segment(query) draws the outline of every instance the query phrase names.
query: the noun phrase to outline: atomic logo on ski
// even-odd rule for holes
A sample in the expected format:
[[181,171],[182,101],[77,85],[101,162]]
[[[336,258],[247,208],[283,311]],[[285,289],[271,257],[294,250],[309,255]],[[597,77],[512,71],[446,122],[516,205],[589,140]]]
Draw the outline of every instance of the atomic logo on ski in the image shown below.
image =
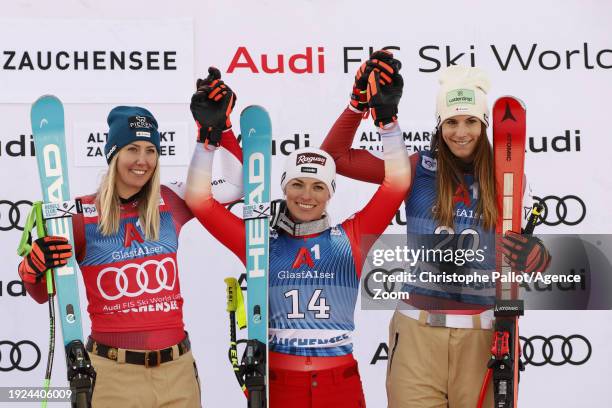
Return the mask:
[[502,122],[506,121],[507,120],[511,120],[515,122],[517,121],[515,117],[513,115],[508,102],[506,102],[505,110],[504,115],[501,121]]

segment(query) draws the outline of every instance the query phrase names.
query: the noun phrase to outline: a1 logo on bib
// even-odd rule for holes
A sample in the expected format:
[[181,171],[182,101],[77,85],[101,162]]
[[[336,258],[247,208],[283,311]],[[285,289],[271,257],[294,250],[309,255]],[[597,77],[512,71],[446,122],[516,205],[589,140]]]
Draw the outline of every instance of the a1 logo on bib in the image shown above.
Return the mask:
[[310,250],[305,247],[301,247],[297,254],[292,266],[293,269],[299,269],[302,265],[306,265],[307,267],[314,268],[314,262],[310,252],[312,252],[314,256],[314,259],[320,259],[320,248],[319,244],[315,244]]
[[298,252],[292,266],[293,269],[297,269],[304,265],[308,266],[308,267],[312,268],[314,267],[314,263],[310,253],[307,248],[303,247],[298,251]]
[[469,193],[465,186],[463,184],[459,184],[454,194],[453,200],[453,204],[462,203],[466,206],[469,207],[471,204],[471,198]]
[[124,247],[129,248],[134,240],[138,241],[139,243],[143,243],[144,241],[141,235],[136,227],[133,223],[128,223],[125,225],[124,246]]

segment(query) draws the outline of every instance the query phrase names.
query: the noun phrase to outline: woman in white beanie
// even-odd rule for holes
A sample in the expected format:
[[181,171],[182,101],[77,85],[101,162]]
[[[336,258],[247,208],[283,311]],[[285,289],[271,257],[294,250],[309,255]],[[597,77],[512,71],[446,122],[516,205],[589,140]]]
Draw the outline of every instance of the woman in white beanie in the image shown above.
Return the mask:
[[[416,153],[410,156],[412,181],[405,202],[408,239],[410,243],[441,234],[450,246],[486,250],[483,262],[470,262],[460,265],[425,260],[417,264],[417,268],[435,273],[466,274],[475,271],[484,273],[494,267],[494,235],[497,211],[492,147],[487,137],[489,114],[486,98],[490,83],[481,69],[452,65],[442,72],[436,103],[436,131],[429,150]],[[388,407],[393,408],[475,407],[490,354],[493,320],[492,306],[495,300],[495,287],[491,285],[482,287],[476,286],[426,282],[418,280],[404,285],[402,290],[409,293],[409,299],[399,303],[389,328],[389,355],[387,377]],[[351,103],[338,119],[321,147],[335,158],[339,174],[365,181],[379,183],[382,179],[382,162],[366,150],[351,149],[352,141],[364,112]],[[526,272],[545,269],[549,256],[542,245],[535,242],[527,250],[543,260],[530,270],[524,263],[516,267]],[[492,393],[490,386],[483,406],[493,406]]]
[[[297,150],[287,157],[281,182],[285,198],[273,218],[270,242],[269,307],[269,374],[270,408],[366,407],[357,364],[352,354],[353,315],[358,292],[362,263],[369,249],[364,236],[378,236],[386,228],[406,193],[410,176],[408,158],[403,145],[401,130],[394,120],[403,84],[399,75],[381,80],[379,70],[370,77],[373,67],[368,67],[361,75],[371,82],[369,103],[377,113],[377,123],[386,127],[381,132],[385,150],[383,183],[366,206],[349,219],[333,226],[325,210],[336,189],[334,159],[321,149],[309,148]],[[193,161],[202,161],[208,165],[195,164],[190,167],[205,170],[189,174],[186,201],[202,224],[244,263],[245,259],[245,230],[243,220],[232,213],[212,197],[210,171],[214,150],[199,149]]]

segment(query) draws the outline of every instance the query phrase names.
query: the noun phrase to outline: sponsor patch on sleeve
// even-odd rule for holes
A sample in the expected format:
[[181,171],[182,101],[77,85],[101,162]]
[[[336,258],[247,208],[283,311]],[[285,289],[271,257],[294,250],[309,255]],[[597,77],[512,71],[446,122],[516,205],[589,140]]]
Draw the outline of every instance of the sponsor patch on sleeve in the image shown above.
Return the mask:
[[83,204],[82,206],[83,212],[83,216],[86,217],[97,217],[98,215],[97,210],[95,204]]
[[422,156],[422,167],[428,170],[432,171],[436,171],[437,169],[437,163],[436,159],[430,157],[424,156]]

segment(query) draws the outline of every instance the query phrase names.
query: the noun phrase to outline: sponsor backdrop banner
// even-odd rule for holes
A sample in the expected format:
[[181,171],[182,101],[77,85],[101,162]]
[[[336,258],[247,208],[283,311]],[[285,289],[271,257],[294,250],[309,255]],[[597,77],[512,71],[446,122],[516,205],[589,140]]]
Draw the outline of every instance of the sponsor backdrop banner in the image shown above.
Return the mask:
[[[354,72],[372,50],[389,46],[402,62],[405,87],[398,114],[409,152],[428,148],[431,139],[439,69],[451,63],[479,66],[488,72],[492,85],[489,104],[502,94],[518,95],[527,105],[528,125],[526,171],[534,194],[545,201],[550,216],[536,231],[541,234],[604,234],[612,230],[607,203],[612,199],[610,148],[612,140],[606,124],[612,64],[611,3],[594,1],[497,3],[470,1],[440,4],[354,1],[268,2],[264,4],[231,0],[222,3],[187,1],[174,4],[170,11],[162,1],[110,1],[99,4],[64,0],[34,7],[23,2],[3,5],[0,54],[0,188],[0,256],[4,264],[0,277],[0,386],[37,386],[42,384],[48,339],[48,309],[26,296],[17,276],[16,246],[31,202],[41,197],[29,121],[30,104],[41,94],[57,94],[65,103],[71,190],[75,196],[94,192],[106,167],[101,152],[105,139],[107,113],[117,104],[142,104],[154,113],[162,129],[163,181],[185,180],[196,130],[188,107],[195,78],[205,76],[209,65],[219,66],[225,80],[239,95],[232,121],[237,125],[240,110],[251,104],[261,104],[271,113],[274,138],[273,180],[279,181],[284,157],[299,147],[318,146],[349,99]],[[611,406],[608,367],[611,360],[611,311],[528,311],[521,323],[527,369],[521,376],[520,401],[522,406],[588,407]],[[229,333],[223,277],[244,275],[241,264],[195,221],[183,227],[178,258],[185,306],[185,317],[202,381],[204,407],[246,406],[227,359]],[[392,311],[362,310],[356,309],[355,355],[359,361],[368,407],[386,407],[385,380],[388,324]],[[328,207],[332,218],[338,223],[364,206],[376,187],[339,176],[337,193]],[[379,152],[381,141],[369,119],[359,129],[353,146]],[[66,385],[63,351],[58,347],[52,384]],[[407,221],[401,207],[387,232],[401,234]],[[272,196],[280,197],[280,186],[274,182]]]

